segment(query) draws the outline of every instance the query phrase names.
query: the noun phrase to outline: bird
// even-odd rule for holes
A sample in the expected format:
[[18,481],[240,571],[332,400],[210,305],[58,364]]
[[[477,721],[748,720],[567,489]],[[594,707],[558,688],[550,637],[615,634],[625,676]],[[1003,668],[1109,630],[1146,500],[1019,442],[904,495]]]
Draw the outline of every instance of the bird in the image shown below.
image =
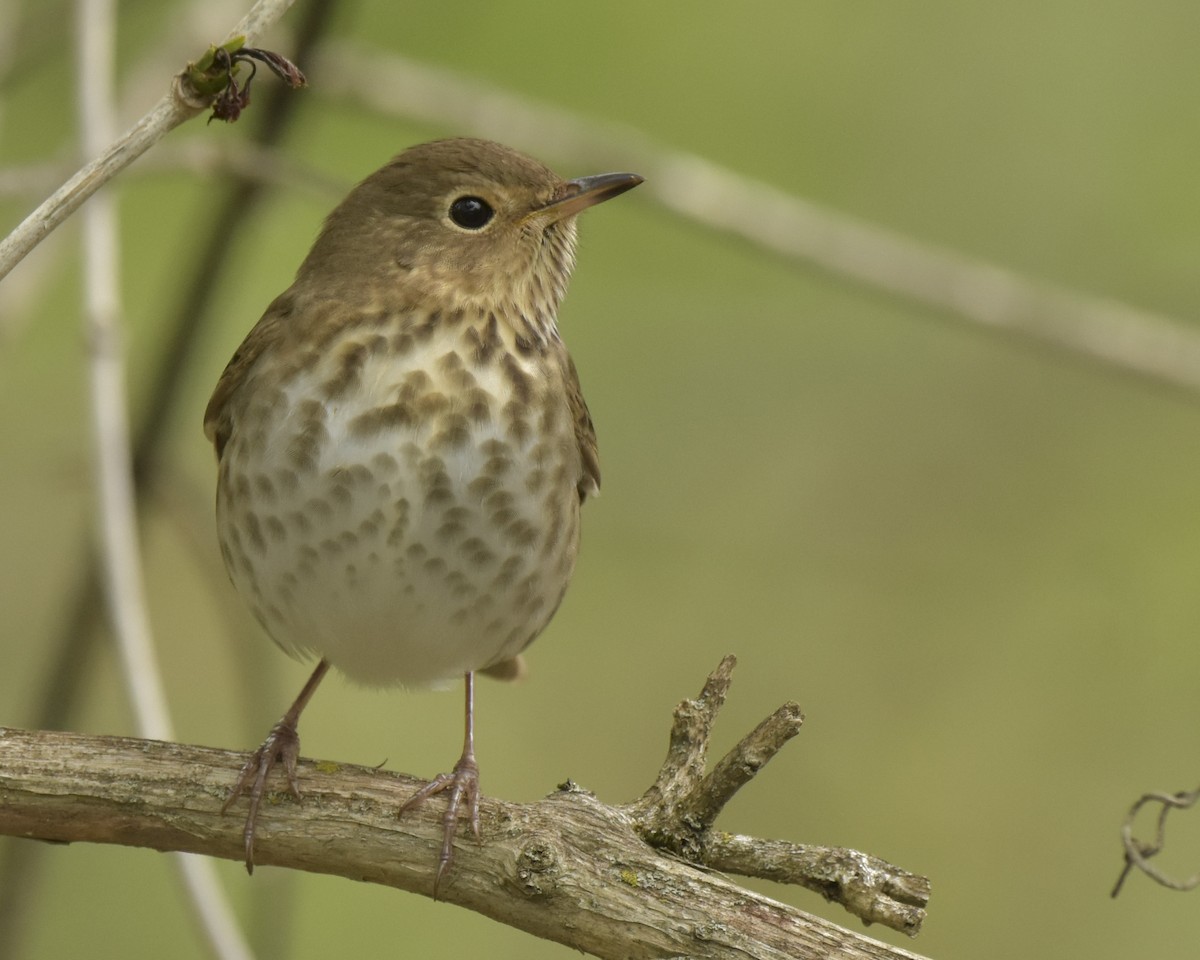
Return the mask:
[[400,816],[438,794],[447,795],[433,897],[450,870],[460,819],[480,838],[479,775],[474,746],[474,692],[477,673],[511,678],[523,672],[521,653],[545,628],[564,597],[578,554],[581,506],[601,486],[596,431],[556,319],[575,263],[577,215],[644,182],[636,173],[611,173],[565,180],[537,160],[488,139],[451,138],[411,146],[356,185],[327,218],[290,286],[269,305],[222,372],[204,414],[204,430],[217,456],[216,523],[221,553],[231,581],[269,637],[288,654],[318,662],[299,695],[242,768],[221,809],[249,799],[243,839],[246,868],[253,873],[258,813],[268,777],[278,766],[298,800],[299,716],[331,667],[363,685],[418,688],[465,681],[465,737],[460,759],[399,806]]

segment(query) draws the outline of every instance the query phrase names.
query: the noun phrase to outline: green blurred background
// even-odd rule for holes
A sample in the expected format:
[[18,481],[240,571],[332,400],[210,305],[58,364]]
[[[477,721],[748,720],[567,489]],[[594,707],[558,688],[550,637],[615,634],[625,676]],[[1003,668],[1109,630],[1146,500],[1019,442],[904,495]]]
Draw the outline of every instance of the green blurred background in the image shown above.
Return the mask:
[[[801,735],[729,806],[719,825],[732,832],[857,847],[933,878],[927,929],[915,943],[876,926],[869,934],[935,957],[1195,957],[1200,902],[1134,876],[1117,902],[1107,896],[1121,863],[1118,824],[1141,791],[1189,788],[1196,782],[1200,536],[1198,398],[982,330],[781,260],[667,214],[637,193],[585,217],[579,268],[561,320],[599,429],[605,488],[586,511],[584,553],[565,606],[531,653],[528,681],[480,689],[479,750],[486,794],[531,801],[569,777],[613,803],[639,795],[662,761],[671,708],[729,651],[741,659],[714,746],[722,751],[785,699],[798,699],[809,718]],[[1200,292],[1200,137],[1197,133],[1199,6],[1192,0],[1014,0],[1001,4],[872,1],[469,4],[348,0],[334,17],[333,36],[427,61],[598,120],[617,121],[803,197],[1028,274],[1191,320]],[[199,424],[208,393],[233,348],[298,265],[333,197],[293,187],[282,188],[231,238],[236,264],[221,282],[160,463],[165,481],[144,528],[154,625],[180,739],[234,748],[256,745],[307,674],[264,641],[221,572],[210,515],[215,469]],[[75,222],[0,289],[0,724],[32,726],[92,519]],[[563,958],[571,953],[442,903],[343,880],[220,863],[221,875],[264,958],[392,955]],[[148,851],[79,845],[46,849],[17,957],[202,957],[166,857]],[[121,181],[123,291],[136,416],[221,184],[215,178],[134,170]],[[305,754],[433,775],[455,759],[461,738],[459,695],[363,691],[335,678],[322,689],[301,723]],[[70,6],[11,0],[17,48],[0,91],[0,162],[8,166],[74,157]],[[462,132],[453,115],[436,127],[400,123],[325,95],[316,74],[283,153],[346,186],[413,141]],[[190,29],[178,26],[180,3],[121,3],[122,76],[131,120],[158,98],[172,66],[136,82],[135,65],[171,30],[192,55],[237,20],[239,3],[214,4]],[[69,724],[85,732],[134,732],[109,646],[92,658]],[[1198,829],[1180,815],[1163,865],[1184,876],[1196,869]],[[763,892],[857,929],[858,921],[807,892],[760,884]],[[245,140],[252,117],[236,127],[193,122],[166,142]],[[0,202],[5,230],[33,207],[32,196]],[[261,44],[288,53],[286,28]]]

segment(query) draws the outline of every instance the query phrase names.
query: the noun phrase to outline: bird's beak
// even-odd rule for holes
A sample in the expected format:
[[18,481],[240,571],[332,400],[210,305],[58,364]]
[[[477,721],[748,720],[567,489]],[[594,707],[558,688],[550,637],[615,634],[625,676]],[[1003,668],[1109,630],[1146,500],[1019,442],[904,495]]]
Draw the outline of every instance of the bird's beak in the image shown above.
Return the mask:
[[567,182],[561,196],[533,212],[532,216],[552,222],[572,216],[587,208],[615,197],[641,184],[645,178],[633,173],[611,173],[574,179]]

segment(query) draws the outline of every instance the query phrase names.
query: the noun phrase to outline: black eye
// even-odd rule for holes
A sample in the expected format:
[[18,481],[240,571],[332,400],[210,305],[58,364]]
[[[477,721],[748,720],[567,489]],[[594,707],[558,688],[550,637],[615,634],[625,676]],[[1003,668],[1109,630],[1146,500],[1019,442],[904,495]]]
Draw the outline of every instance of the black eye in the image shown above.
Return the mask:
[[481,198],[473,196],[463,196],[453,201],[450,207],[449,213],[452,220],[461,227],[471,230],[480,230],[494,217],[494,212],[491,206]]

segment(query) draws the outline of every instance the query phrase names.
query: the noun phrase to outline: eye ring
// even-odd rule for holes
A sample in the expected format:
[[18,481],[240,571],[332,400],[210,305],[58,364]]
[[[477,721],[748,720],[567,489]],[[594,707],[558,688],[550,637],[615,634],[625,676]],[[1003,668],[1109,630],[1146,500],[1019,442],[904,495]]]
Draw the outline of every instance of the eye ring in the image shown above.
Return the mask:
[[485,227],[494,217],[494,210],[486,201],[477,196],[468,195],[459,197],[452,202],[449,209],[450,219],[457,225],[465,230],[478,231]]

